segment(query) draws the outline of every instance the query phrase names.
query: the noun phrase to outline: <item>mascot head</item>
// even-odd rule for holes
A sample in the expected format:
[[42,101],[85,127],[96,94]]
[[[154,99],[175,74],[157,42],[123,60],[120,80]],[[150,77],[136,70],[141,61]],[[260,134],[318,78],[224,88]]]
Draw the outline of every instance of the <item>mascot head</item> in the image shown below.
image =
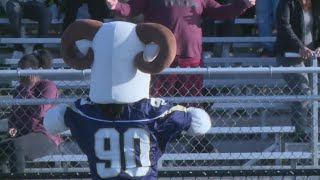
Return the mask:
[[61,39],[61,54],[66,64],[75,69],[86,69],[91,68],[91,80],[89,97],[93,102],[101,104],[117,104],[130,103],[138,101],[149,96],[150,74],[158,73],[171,64],[175,57],[176,53],[176,41],[171,31],[167,28],[159,24],[151,23],[134,24],[126,22],[119,22],[103,23],[93,20],[79,20],[70,25],[64,32]]

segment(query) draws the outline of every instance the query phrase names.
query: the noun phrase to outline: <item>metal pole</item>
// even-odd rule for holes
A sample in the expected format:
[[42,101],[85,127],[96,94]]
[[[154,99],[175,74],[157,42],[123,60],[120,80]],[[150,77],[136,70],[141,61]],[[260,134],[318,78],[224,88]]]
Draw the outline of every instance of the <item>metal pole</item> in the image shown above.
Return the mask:
[[[319,107],[318,100],[315,99],[311,102],[313,102],[312,111],[312,146],[313,160],[313,164],[315,167],[315,168],[319,167],[318,161],[318,131],[319,133],[318,124],[318,115]],[[317,96],[318,94],[318,74],[317,72],[313,72],[312,75],[312,96]],[[311,59],[312,68],[316,68],[318,67],[318,63],[317,58],[314,54],[313,57]],[[286,53],[285,56],[288,57],[300,57],[300,55],[296,53]]]
[[[215,68],[208,67],[204,68],[167,68],[158,74],[202,74],[206,75],[221,74],[266,74],[274,75],[272,74],[293,73],[316,73],[320,72],[320,67],[239,67],[233,68],[227,67],[223,68],[221,67]],[[47,69],[29,70],[25,69],[25,70],[18,69],[16,70],[2,70],[0,73],[0,77],[7,77],[5,78],[13,77],[17,77],[23,75],[31,75],[35,74],[40,75],[51,77],[55,77],[57,76],[61,77],[72,76],[89,77],[91,73],[91,69],[80,70],[70,69]]]
[[[313,165],[317,167],[319,166],[318,159],[318,131],[319,133],[318,124],[318,110],[319,112],[318,101],[316,100],[313,101],[312,118],[312,129],[313,129],[312,133],[313,141],[312,145],[313,157]],[[312,95],[318,95],[318,73],[312,73]],[[312,60],[312,66],[314,67],[318,67],[318,64],[317,57],[313,57]]]

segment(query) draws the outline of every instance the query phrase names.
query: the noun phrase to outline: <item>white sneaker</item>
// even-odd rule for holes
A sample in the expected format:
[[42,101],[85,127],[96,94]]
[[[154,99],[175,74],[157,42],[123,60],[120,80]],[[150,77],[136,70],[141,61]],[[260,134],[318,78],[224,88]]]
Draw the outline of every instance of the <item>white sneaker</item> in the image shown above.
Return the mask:
[[21,59],[23,57],[24,53],[21,51],[15,51],[17,50],[13,51],[12,58],[13,59]]

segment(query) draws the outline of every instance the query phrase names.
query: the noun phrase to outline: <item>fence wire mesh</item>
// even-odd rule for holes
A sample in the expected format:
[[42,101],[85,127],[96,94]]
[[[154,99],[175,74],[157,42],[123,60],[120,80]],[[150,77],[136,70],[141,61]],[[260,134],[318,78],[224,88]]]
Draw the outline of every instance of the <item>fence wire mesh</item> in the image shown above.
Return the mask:
[[[258,73],[254,74],[236,73],[231,71],[224,74],[208,74],[194,73],[190,75],[181,74],[177,76],[172,73],[161,75],[161,82],[153,79],[150,91],[153,96],[160,96],[186,106],[196,106],[205,109],[211,116],[213,125],[211,129],[206,135],[199,137],[193,137],[183,134],[168,146],[164,155],[158,163],[160,176],[169,177],[167,173],[173,171],[170,179],[180,179],[184,176],[197,177],[196,179],[222,179],[228,177],[227,171],[233,171],[238,173],[231,176],[235,179],[245,179],[249,177],[253,179],[274,179],[273,177],[284,179],[300,174],[276,174],[277,171],[289,173],[296,170],[305,177],[312,177],[316,175],[320,175],[318,159],[318,103],[319,97],[317,91],[318,84],[317,73],[296,73],[284,78],[283,74],[279,73],[275,74]],[[33,154],[25,159],[23,172],[9,174],[15,162],[14,155],[17,150],[14,138],[8,138],[8,133],[10,126],[8,122],[12,114],[21,114],[17,122],[27,130],[32,127],[24,126],[27,118],[43,107],[44,102],[33,102],[34,98],[28,98],[25,103],[14,101],[25,97],[16,90],[20,82],[16,79],[2,83],[1,94],[7,100],[2,102],[0,111],[1,119],[0,123],[1,139],[0,144],[1,174],[13,178],[25,177],[44,178],[51,178],[68,177],[68,173],[84,173],[89,173],[87,159],[75,142],[71,134],[67,132],[61,134],[62,142],[54,152],[49,144],[34,141],[32,136],[24,139],[23,143],[31,143],[39,150],[46,152],[46,154]],[[60,99],[67,98],[82,98],[88,96],[90,83],[89,79],[65,80],[62,75],[60,80],[54,79],[60,93]],[[262,170],[274,170],[274,174],[267,172],[265,177]],[[309,170],[313,173],[305,174],[303,170]],[[73,174],[69,177],[81,178],[75,174]],[[52,173],[61,174],[53,177]],[[253,173],[261,171],[261,175]],[[187,69],[179,68],[182,72]],[[244,171],[248,174],[240,174]]]

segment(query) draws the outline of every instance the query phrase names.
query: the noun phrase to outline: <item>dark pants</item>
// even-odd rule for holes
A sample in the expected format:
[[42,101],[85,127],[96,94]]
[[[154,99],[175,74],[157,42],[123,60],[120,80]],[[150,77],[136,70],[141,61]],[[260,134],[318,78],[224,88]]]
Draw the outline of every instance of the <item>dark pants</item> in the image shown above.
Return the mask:
[[83,3],[87,3],[88,7],[88,10],[91,17],[91,19],[97,20],[103,22],[103,19],[107,17],[108,13],[108,9],[105,3],[105,0],[64,0],[65,15],[63,23],[63,30],[65,30],[70,24],[76,20],[77,16],[78,10],[81,6]]
[[16,160],[14,162],[15,172],[20,173],[24,173],[25,165],[25,161],[31,161],[37,158],[55,153],[57,149],[57,148],[56,144],[45,134],[40,132],[38,133],[31,133],[14,139],[13,144],[14,142]]
[[1,142],[0,143],[0,172],[3,173],[8,173],[16,171],[13,163],[16,159],[16,157],[14,151],[14,145],[13,141],[8,139],[9,140],[5,140]]
[[31,133],[11,140],[4,143],[0,144],[0,156],[2,153],[2,159],[0,159],[0,164],[3,168],[2,164],[2,163],[6,163],[7,169],[4,168],[1,170],[6,172],[10,171],[12,173],[24,173],[26,161],[31,161],[37,158],[55,153],[57,150],[57,145],[45,134],[40,132],[38,133]]
[[[288,74],[283,74],[283,77],[287,84],[287,86],[289,90],[289,95],[311,95],[311,90],[310,85],[309,78],[307,73],[292,73]],[[310,107],[310,102],[306,101],[300,101],[296,102],[292,102],[291,105],[291,114],[292,118],[291,119],[292,123],[296,128],[296,132],[304,132],[306,126],[307,124],[310,128],[310,121],[308,121],[310,118],[310,110],[309,105]],[[309,64],[307,64],[299,58],[293,59],[292,58],[288,59],[282,57],[278,57],[277,60],[279,64],[286,67],[290,66],[297,67],[302,67],[309,66]]]
[[9,19],[10,23],[11,32],[14,33],[15,38],[16,37],[21,37],[21,18],[26,18],[34,20],[38,22],[38,36],[41,37],[45,37],[47,36],[49,27],[51,23],[51,19],[52,17],[50,9],[43,3],[37,2],[39,1],[18,2],[18,0],[10,0],[6,5],[6,12]]

